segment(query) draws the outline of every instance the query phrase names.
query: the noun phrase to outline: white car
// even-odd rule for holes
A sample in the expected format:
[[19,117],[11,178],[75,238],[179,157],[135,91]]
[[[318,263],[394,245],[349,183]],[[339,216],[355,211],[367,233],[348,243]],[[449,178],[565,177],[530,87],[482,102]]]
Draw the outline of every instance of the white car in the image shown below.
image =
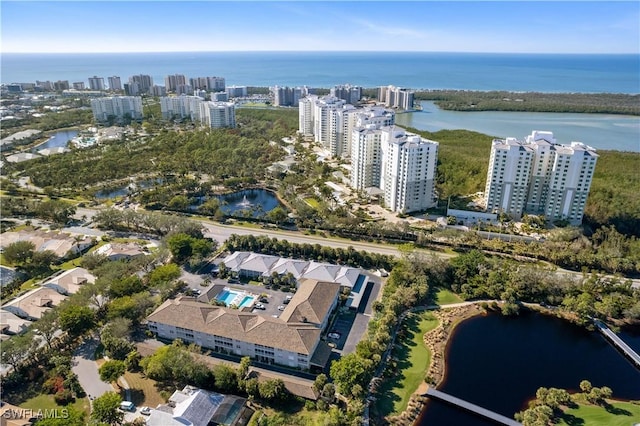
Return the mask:
[[332,339],[340,339],[341,335],[339,333],[335,332],[330,332],[329,334],[328,332],[328,337]]
[[143,415],[149,415],[151,414],[151,410],[150,407],[143,406],[142,408],[141,406],[140,413]]
[[280,311],[284,311],[285,307],[284,305],[280,305],[279,307],[278,305],[278,310]]

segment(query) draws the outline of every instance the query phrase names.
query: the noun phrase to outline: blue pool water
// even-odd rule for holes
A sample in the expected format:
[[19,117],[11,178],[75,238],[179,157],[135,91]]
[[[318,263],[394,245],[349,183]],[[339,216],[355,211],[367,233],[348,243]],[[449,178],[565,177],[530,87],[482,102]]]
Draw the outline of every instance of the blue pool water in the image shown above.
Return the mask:
[[233,301],[238,295],[238,293],[230,291],[224,290],[215,298],[218,300],[223,301],[226,305],[230,305]]
[[245,296],[239,306],[241,308],[245,308],[243,307],[249,306],[253,303],[254,299],[254,297],[249,296]]
[[[256,295],[250,295],[244,292],[236,291],[229,289],[225,289],[217,295],[216,299],[223,302],[228,306],[232,305],[235,301],[236,303],[240,309],[252,305],[256,298]],[[237,303],[236,301],[241,299],[240,303]]]

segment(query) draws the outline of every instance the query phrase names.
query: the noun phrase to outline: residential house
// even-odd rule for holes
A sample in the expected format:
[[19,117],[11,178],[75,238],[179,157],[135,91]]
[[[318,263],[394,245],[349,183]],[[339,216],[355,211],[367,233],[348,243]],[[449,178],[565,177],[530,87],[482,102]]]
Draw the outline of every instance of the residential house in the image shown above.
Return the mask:
[[146,419],[146,426],[203,426],[214,425],[237,426],[246,425],[254,412],[246,406],[246,399],[237,396],[227,395],[206,391],[189,386],[185,386],[183,390],[175,391],[169,399],[167,404],[159,405],[156,409],[152,409],[150,414]]
[[3,309],[23,318],[33,321],[40,319],[44,313],[53,307],[58,305],[68,297],[59,293],[53,289],[45,287],[40,287],[21,296],[2,306]]
[[66,295],[74,294],[78,292],[80,288],[88,283],[91,284],[95,283],[95,276],[91,274],[88,270],[80,267],[65,271],[63,273],[51,278],[42,284],[42,287],[50,288],[61,294]]

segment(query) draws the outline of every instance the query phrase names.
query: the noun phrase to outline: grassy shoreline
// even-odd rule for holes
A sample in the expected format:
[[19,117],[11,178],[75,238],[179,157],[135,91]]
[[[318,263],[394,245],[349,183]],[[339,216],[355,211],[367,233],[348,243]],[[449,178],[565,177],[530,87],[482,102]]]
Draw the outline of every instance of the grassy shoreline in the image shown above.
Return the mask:
[[432,354],[430,350],[424,343],[423,335],[438,326],[439,322],[429,310],[409,314],[404,320],[402,336],[392,353],[392,360],[390,364],[395,375],[387,378],[381,391],[382,395],[377,399],[376,408],[382,416],[390,414],[396,415],[406,410],[410,399],[424,381],[425,374],[431,362]]

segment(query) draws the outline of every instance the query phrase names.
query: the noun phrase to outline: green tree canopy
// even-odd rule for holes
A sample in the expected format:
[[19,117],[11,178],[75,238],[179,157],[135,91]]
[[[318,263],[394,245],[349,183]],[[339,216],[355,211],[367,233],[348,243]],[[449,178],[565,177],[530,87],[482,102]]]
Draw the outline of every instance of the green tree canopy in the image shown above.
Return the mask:
[[32,242],[28,241],[17,241],[8,245],[4,248],[2,253],[5,260],[12,264],[18,265],[22,265],[28,262],[32,257],[35,251],[35,246]]
[[363,358],[354,353],[352,353],[332,362],[330,369],[330,375],[333,379],[341,394],[350,394],[356,385],[361,387],[365,385],[371,370],[373,360]]
[[80,306],[72,304],[68,304],[60,308],[59,315],[59,321],[62,329],[72,335],[79,335],[90,329],[94,326],[95,316],[94,312],[91,308],[84,306]]
[[288,393],[282,380],[283,379],[272,379],[259,383],[259,391],[260,397],[268,401],[272,401],[283,400],[287,397]]
[[124,362],[119,360],[109,360],[104,363],[99,369],[100,379],[108,383],[117,382],[118,378],[122,376],[126,372],[126,367]]
[[124,417],[124,413],[118,409],[123,399],[117,393],[109,391],[97,398],[93,402],[93,409],[91,414],[91,418],[100,423],[105,423],[109,425],[116,425],[121,423]]

